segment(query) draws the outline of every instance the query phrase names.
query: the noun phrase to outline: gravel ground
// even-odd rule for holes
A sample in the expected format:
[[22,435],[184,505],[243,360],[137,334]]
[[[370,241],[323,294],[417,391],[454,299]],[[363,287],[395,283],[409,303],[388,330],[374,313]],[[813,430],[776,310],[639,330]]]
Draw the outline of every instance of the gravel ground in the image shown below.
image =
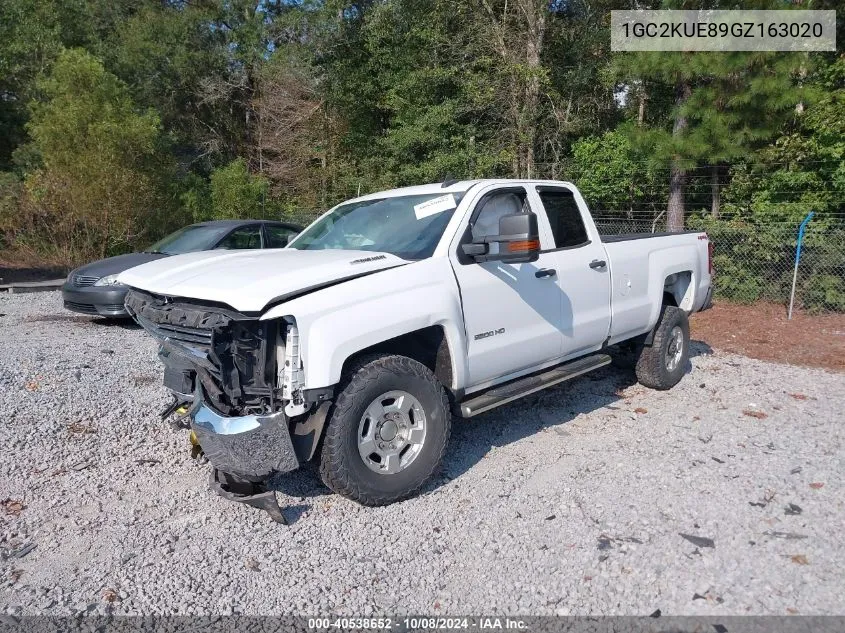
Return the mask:
[[761,362],[695,346],[691,373],[671,392],[654,392],[638,386],[629,370],[611,368],[468,421],[457,421],[442,475],[418,498],[383,508],[364,508],[329,492],[307,468],[278,481],[279,499],[292,526],[276,526],[264,513],[217,498],[207,487],[208,469],[189,460],[187,436],[159,422],[158,413],[167,402],[153,340],[132,326],[110,324],[62,311],[58,293],[0,296],[0,427],[3,438],[0,474],[0,572],[0,613],[266,614],[491,613],[522,614],[702,614],[844,614],[845,506],[841,477],[845,467],[841,413],[845,405],[844,374]]

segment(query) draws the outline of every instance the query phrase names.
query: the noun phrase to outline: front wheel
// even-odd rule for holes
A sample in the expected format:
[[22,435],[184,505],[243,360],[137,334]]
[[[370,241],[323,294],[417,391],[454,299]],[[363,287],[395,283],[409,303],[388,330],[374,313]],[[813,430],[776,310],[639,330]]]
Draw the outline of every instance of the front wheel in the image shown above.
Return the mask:
[[440,467],[450,433],[451,419],[445,390],[430,370],[419,362],[403,356],[385,355],[364,358],[348,372],[329,418],[321,454],[320,475],[325,484],[335,492],[365,505],[375,506],[388,504],[412,496]]
[[640,383],[653,389],[664,390],[670,389],[680,381],[685,372],[689,354],[689,343],[690,339],[688,318],[684,311],[674,306],[664,306],[654,332],[652,343],[641,348],[636,366],[636,374]]

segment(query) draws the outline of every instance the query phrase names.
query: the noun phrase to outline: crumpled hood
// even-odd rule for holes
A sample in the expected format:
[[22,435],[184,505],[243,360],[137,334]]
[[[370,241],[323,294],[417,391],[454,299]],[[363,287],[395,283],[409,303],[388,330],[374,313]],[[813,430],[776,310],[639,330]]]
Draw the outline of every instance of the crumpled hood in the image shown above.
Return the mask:
[[152,293],[222,303],[242,312],[259,312],[272,301],[364,274],[405,264],[405,260],[388,253],[351,250],[323,250],[267,249],[194,252],[170,257],[138,266],[126,271],[119,276],[120,283]]

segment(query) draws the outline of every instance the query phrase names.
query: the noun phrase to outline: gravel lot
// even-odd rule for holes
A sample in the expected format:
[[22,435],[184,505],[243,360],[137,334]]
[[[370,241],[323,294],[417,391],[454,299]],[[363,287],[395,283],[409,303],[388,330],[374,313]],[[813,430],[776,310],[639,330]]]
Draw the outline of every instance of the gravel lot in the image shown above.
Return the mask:
[[611,368],[469,421],[456,421],[443,475],[416,500],[369,510],[328,492],[309,468],[278,481],[279,499],[292,526],[278,526],[258,511],[220,499],[207,489],[208,467],[190,461],[186,432],[174,432],[157,418],[166,401],[154,344],[141,330],[65,313],[58,292],[32,295],[0,295],[0,502],[0,601],[0,613],[282,614],[471,613],[542,614],[739,614],[845,614],[845,509],[842,411],[845,407],[845,375],[757,361],[695,346],[691,372],[672,392],[653,392],[637,385],[630,370]]

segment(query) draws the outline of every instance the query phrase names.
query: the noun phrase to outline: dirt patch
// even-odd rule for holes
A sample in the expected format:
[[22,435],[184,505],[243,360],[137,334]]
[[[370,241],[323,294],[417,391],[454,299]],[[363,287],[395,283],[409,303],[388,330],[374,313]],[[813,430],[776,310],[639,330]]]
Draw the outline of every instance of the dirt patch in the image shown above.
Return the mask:
[[696,314],[691,318],[691,337],[703,341],[712,347],[763,360],[836,370],[845,372],[845,314],[834,314],[817,316],[795,311],[791,321],[787,320],[787,310],[783,305],[766,303],[747,305],[734,304],[722,301],[715,305],[711,310]]

